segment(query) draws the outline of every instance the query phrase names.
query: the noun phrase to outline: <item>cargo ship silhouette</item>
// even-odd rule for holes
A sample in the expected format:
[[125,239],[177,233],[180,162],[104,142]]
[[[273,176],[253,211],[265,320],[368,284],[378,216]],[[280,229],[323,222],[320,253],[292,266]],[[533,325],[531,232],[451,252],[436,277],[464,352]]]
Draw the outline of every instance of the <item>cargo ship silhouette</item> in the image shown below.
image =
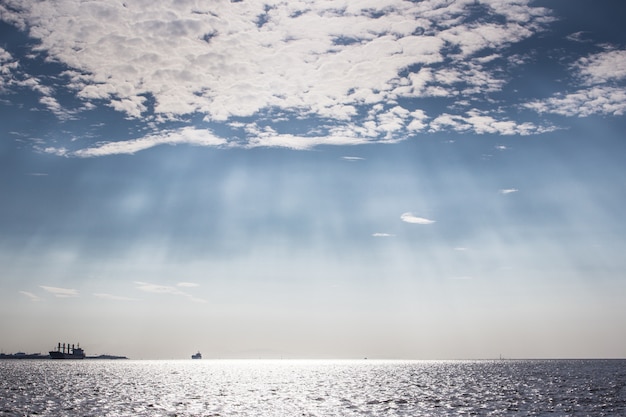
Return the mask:
[[83,349],[79,347],[79,343],[75,348],[75,345],[65,344],[58,343],[57,350],[49,351],[50,359],[84,359],[86,356]]

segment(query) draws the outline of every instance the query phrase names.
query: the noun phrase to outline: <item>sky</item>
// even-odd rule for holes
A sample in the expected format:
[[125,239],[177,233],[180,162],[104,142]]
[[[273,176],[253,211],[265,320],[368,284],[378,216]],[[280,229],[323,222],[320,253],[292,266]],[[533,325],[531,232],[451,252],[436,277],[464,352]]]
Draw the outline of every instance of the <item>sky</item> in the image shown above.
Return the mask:
[[623,214],[626,203],[626,3],[606,0],[422,0],[194,1],[190,0],[50,1],[1,0],[0,5],[0,343],[1,352],[46,352],[61,343],[80,343],[88,355],[110,353],[138,359],[186,359],[199,349],[205,358],[351,358],[426,359],[523,358],[626,358],[626,221]]

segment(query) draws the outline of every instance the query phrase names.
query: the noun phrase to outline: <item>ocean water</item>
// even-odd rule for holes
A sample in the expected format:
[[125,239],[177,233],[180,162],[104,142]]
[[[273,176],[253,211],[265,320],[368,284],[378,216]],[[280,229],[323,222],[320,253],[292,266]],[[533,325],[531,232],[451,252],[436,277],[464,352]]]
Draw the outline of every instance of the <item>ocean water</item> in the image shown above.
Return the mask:
[[362,360],[358,361],[228,361],[224,360],[176,361],[98,361],[0,360],[0,416],[322,416],[626,416],[626,360],[387,361]]

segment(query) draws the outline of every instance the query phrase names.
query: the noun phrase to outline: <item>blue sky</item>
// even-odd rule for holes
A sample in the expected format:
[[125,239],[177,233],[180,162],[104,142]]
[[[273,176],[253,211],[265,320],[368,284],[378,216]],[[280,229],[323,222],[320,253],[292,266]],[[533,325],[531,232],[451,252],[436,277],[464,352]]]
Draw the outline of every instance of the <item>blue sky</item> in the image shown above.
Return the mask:
[[610,1],[288,1],[27,2],[6,0],[0,4],[0,336],[2,351],[46,351],[60,342],[80,343],[89,353],[116,353],[138,358],[185,358],[198,349],[207,357],[413,358],[426,359],[510,357],[625,357],[626,240],[624,143],[626,100],[626,6]]

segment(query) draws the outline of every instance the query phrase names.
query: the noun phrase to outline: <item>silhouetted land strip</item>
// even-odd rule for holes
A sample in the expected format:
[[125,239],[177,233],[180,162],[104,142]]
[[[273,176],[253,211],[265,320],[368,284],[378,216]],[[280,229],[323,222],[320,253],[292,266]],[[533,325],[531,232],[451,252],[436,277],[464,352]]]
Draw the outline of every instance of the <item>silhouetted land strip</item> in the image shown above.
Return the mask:
[[[51,359],[50,354],[44,355],[37,353],[29,354],[21,352],[12,354],[8,354],[0,353],[0,360],[18,360],[22,359],[41,360],[47,360]],[[129,359],[125,356],[114,355],[102,354],[104,355],[92,356],[87,356],[83,359],[88,360],[122,360]]]

